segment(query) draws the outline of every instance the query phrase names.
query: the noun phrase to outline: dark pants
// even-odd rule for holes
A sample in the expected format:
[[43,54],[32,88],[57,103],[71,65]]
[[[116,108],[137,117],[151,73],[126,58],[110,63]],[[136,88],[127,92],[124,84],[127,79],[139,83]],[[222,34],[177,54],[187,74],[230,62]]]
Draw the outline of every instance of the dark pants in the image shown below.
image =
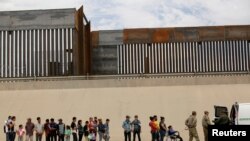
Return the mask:
[[48,135],[45,137],[46,141],[50,141],[50,135]]
[[128,141],[126,140],[131,141],[131,132],[127,132],[125,131],[124,133],[125,141]]
[[73,141],[77,141],[77,133],[72,133],[73,137]]
[[7,133],[8,135],[8,141],[15,141],[15,139],[16,133],[14,132],[9,132]]
[[40,134],[36,134],[36,141],[42,141],[42,135]]
[[164,141],[164,137],[166,136],[166,131],[161,130],[160,133],[160,141]]
[[138,138],[138,141],[141,141],[140,132],[141,131],[134,131],[133,134],[133,141],[137,140],[136,139],[136,134]]
[[55,134],[51,134],[50,137],[50,141],[57,141],[57,135]]
[[59,134],[61,135],[58,135],[59,140],[57,141],[64,141],[64,134]]
[[79,140],[80,141],[82,141],[83,135],[84,134],[78,134]]
[[159,138],[159,132],[154,132],[150,134],[152,135],[152,141],[160,141]]

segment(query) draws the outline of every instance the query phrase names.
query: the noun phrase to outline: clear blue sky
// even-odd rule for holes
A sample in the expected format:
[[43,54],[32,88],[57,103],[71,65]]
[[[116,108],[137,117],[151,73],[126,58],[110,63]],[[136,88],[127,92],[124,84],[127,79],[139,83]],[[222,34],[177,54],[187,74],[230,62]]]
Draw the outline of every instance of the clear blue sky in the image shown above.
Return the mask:
[[187,26],[199,26],[222,25],[235,25],[250,24],[250,0],[0,0],[0,11],[18,10],[35,9],[43,9],[66,8],[78,8],[82,5],[84,5],[84,10],[87,16],[92,21],[92,29],[96,30],[109,29],[135,28],[138,27],[164,27]]

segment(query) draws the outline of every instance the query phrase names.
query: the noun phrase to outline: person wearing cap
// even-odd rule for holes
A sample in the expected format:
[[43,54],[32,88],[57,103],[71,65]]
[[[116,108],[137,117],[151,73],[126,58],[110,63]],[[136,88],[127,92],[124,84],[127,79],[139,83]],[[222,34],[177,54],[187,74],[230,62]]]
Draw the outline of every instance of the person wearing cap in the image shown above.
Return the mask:
[[131,141],[131,132],[132,126],[130,125],[132,125],[130,121],[130,117],[128,116],[126,116],[126,120],[123,122],[122,127],[124,129],[124,133],[125,141]]
[[136,139],[136,134],[137,136],[139,141],[141,141],[140,133],[141,131],[141,123],[139,119],[138,120],[138,115],[135,115],[134,119],[135,118],[132,122],[133,134],[133,141],[137,140]]
[[211,125],[211,122],[209,116],[209,112],[208,111],[204,111],[204,115],[202,119],[202,123],[204,135],[204,141],[208,141],[208,125]]
[[219,119],[215,121],[214,120],[215,125],[229,125],[231,121],[230,120],[228,116],[228,112],[227,111],[223,111],[220,115]]
[[196,127],[197,125],[197,120],[196,115],[197,115],[196,111],[192,111],[192,114],[186,119],[185,124],[188,128],[189,132],[189,141],[192,141],[194,137],[196,140],[196,141],[200,141],[199,138]]

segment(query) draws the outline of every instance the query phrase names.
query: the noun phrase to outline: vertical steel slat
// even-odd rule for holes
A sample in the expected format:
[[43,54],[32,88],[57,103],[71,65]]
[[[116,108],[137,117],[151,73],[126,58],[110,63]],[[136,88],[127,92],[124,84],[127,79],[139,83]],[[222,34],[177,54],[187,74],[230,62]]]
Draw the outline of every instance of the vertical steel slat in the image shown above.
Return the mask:
[[134,62],[134,73],[137,74],[138,74],[138,68],[137,70],[138,62],[138,54],[137,56],[138,52],[137,53],[138,46],[137,45],[139,44],[135,44],[133,50],[134,54],[133,58]]
[[9,47],[9,52],[10,50],[9,55],[9,73],[8,71],[9,77],[13,77],[13,73],[12,75],[13,71],[13,64],[14,56],[13,54],[14,50],[13,52],[14,46],[14,37],[13,39],[14,35],[14,31],[11,31],[10,35],[9,33],[9,42],[10,40]]
[[245,55],[246,63],[246,71],[249,71],[249,56],[248,52],[249,54],[248,45],[248,41],[245,41],[245,53],[246,57]]
[[149,73],[153,73],[153,69],[152,60],[152,53],[153,55],[152,49],[152,45],[151,43],[148,47],[148,61],[149,59],[148,63],[149,69]]
[[22,60],[21,64],[22,68],[21,69],[22,73],[22,77],[25,77],[26,75],[26,53],[25,55],[26,47],[26,32],[27,34],[26,30],[22,30],[22,34],[21,32],[22,36],[21,40],[22,42],[22,47],[21,45],[22,51]]
[[27,36],[26,41],[27,39],[26,46],[26,53],[25,51],[26,55],[26,76],[30,76],[30,63],[29,65],[30,61],[30,41],[31,43],[30,34],[31,34],[30,30],[27,30]]
[[174,73],[174,43],[170,43],[170,48],[171,62],[171,73]]
[[173,56],[174,60],[173,58],[174,64],[174,73],[178,72],[177,71],[177,61],[176,63],[177,58],[177,54],[176,51],[177,53],[176,48],[176,43],[173,43]]
[[123,64],[123,70],[124,68],[123,73],[124,74],[126,74],[126,70],[127,68],[126,63],[127,59],[126,50],[126,44],[124,44],[123,47],[123,58],[124,56],[123,61],[124,61]]
[[34,74],[34,62],[37,62],[33,59],[36,59],[34,57],[35,43],[35,36],[34,38],[35,34],[36,31],[35,30],[31,30],[31,47],[30,45],[31,49],[30,52],[31,56],[30,61],[31,59],[30,63],[31,61],[30,65],[31,69],[30,68],[31,72],[31,75],[33,78]]
[[156,64],[157,59],[156,61],[157,55],[157,49],[154,43],[152,43],[152,50],[153,48],[152,55],[152,62],[153,66],[152,64],[153,68],[153,73],[157,73],[157,62]]
[[202,55],[202,72],[205,72],[206,70],[205,65],[206,67],[205,56],[205,50],[204,43],[203,41],[201,45]]
[[129,44],[129,49],[128,47],[129,51],[128,54],[129,52],[129,74],[130,74],[134,73],[132,72],[133,68],[132,63],[132,45],[134,44]]
[[233,61],[233,53],[232,44],[231,46],[232,41],[228,41],[228,47],[230,51],[230,56],[229,54],[230,58],[230,71],[234,71],[233,68],[233,64],[234,66]]
[[190,60],[189,64],[190,72],[193,72],[193,61],[194,63],[193,56],[193,46],[192,42],[189,42],[189,60]]
[[39,35],[38,33],[39,37],[38,39],[39,43],[39,49],[38,53],[39,63],[36,65],[39,66],[38,76],[44,76],[42,75],[43,73],[43,67],[42,69],[43,65],[42,67],[43,62],[42,64],[44,58],[43,57],[43,39],[44,41],[43,36],[43,30],[39,30]]
[[195,58],[196,62],[195,67],[195,72],[199,72],[200,71],[199,66],[199,61],[200,63],[199,58],[200,54],[199,53],[199,43],[197,42],[195,42],[195,48],[196,60]]
[[211,56],[212,56],[211,53],[212,55],[211,50],[210,41],[207,42],[208,56],[208,71],[211,72],[212,72],[212,66],[211,63],[212,65]]
[[67,48],[68,50],[67,55],[67,59],[68,71],[68,75],[71,75],[72,71],[71,64],[71,49],[70,45],[71,47],[71,42],[70,37],[71,39],[71,33],[69,27],[67,30]]
[[179,64],[180,66],[179,59],[179,44],[181,43],[177,42],[175,44],[175,52],[176,50],[175,54],[176,58],[175,57],[176,65],[176,72],[179,73],[180,72],[180,68]]
[[[49,71],[49,64],[51,57],[51,35],[52,37],[51,32],[53,30],[49,29],[48,29],[46,34],[47,38],[47,45],[46,49],[47,53],[46,58],[46,76],[50,76]],[[67,38],[68,43],[68,47],[69,47],[70,43],[68,42],[70,42],[69,38],[70,38],[69,34],[70,34],[68,30],[68,40]],[[70,48],[68,48],[68,60],[69,58],[69,56]],[[70,67],[68,71],[69,73],[70,71]]]
[[135,56],[136,54],[136,49],[135,49],[137,44],[133,44],[132,49],[132,55],[134,56],[132,56],[133,70],[133,74],[136,74],[136,61],[137,61]]
[[223,51],[224,55],[225,67],[225,71],[228,72],[228,50],[226,42],[228,41],[224,41],[223,43],[224,49],[224,53]]
[[226,43],[227,53],[227,70],[230,71],[230,66],[231,68],[230,63],[230,50],[228,41],[224,42]]
[[[48,30],[49,31],[48,29],[44,29],[43,32],[43,41],[44,39],[43,44],[43,76],[47,76],[47,67],[48,53],[48,49],[49,43],[48,42],[49,36],[48,38],[49,34]],[[65,40],[66,42],[66,37]]]
[[211,68],[211,72],[212,72],[216,71],[214,69],[214,49],[212,41],[209,41],[209,46],[211,55],[210,53],[211,56],[210,57],[211,61],[210,59],[211,63],[210,65],[212,66],[210,66]]
[[60,33],[59,29],[55,29],[55,37],[56,35],[55,42],[55,51],[54,49],[55,55],[55,61],[54,65],[55,63],[54,69],[55,67],[55,75],[58,76],[59,74],[59,68],[60,70],[59,63],[59,41],[60,43],[59,38],[59,31]]
[[6,40],[7,38],[6,42],[7,46],[6,44],[6,70],[5,71],[6,77],[9,77],[9,73],[10,63],[9,65],[10,59],[10,37],[8,31],[6,33]]
[[64,48],[63,46],[64,50],[63,48],[64,52],[63,50],[64,56],[63,54],[64,58],[62,59],[64,59],[63,63],[64,69],[64,75],[68,75],[68,69],[67,54],[67,29],[66,28],[64,29],[63,30],[64,35],[63,33]]
[[60,58],[59,63],[59,69],[60,75],[63,75],[63,50],[64,52],[63,47],[63,29],[59,29],[59,60]]
[[240,63],[239,58],[239,41],[237,39],[236,44],[236,59],[237,69],[235,70],[240,71],[240,65],[239,61]]
[[180,59],[179,58],[180,63],[179,61],[180,67],[180,72],[185,72],[186,68],[185,63],[186,65],[186,60],[185,55],[186,51],[185,47],[185,43],[180,43],[179,57]]
[[202,67],[203,69],[202,64],[202,45],[200,41],[198,44],[198,50],[199,58],[199,62],[198,69],[199,67],[199,72],[202,72],[203,71]]
[[37,28],[34,32],[35,36],[34,35],[35,39],[35,43],[34,46],[35,44],[34,49],[34,76],[39,76],[39,58],[40,60],[39,55],[39,39],[38,41],[39,37],[39,31]]
[[237,59],[236,55],[237,57],[236,50],[236,41],[233,41],[232,45],[233,49],[233,53],[234,67],[234,71],[237,71]]
[[168,63],[166,62],[168,62],[167,58],[167,54],[166,43],[163,43],[163,47],[164,57],[163,55],[164,63],[164,71],[162,72],[167,73],[167,69],[169,69],[167,67]]
[[208,44],[206,40],[204,43],[204,48],[205,62],[205,72],[209,72],[209,67],[208,69],[209,65],[209,61],[208,57],[209,59],[208,55],[209,57],[208,50]]
[[250,40],[248,40],[247,43],[247,47],[248,53],[247,51],[248,57],[248,68],[247,68],[249,72],[250,70]]
[[16,31],[18,30],[14,31],[14,58],[15,56],[14,63],[14,68],[13,71],[14,69],[13,76],[14,77],[18,77],[18,31]]
[[196,53],[196,42],[192,42],[192,50],[193,48],[192,52],[193,56],[192,54],[192,60],[193,60],[192,64],[193,68],[192,66],[193,70],[191,70],[195,73],[197,70],[196,63],[197,65],[196,60],[197,62],[196,58],[197,54]]
[[3,73],[3,77],[6,77],[6,70],[5,72],[6,68],[6,59],[7,61],[6,56],[6,49],[7,45],[6,42],[6,38],[7,34],[6,33],[8,32],[4,31],[3,32],[3,64],[2,62],[3,65],[2,70],[3,68],[2,72],[3,71],[2,75]]
[[126,48],[126,74],[129,74],[129,68],[130,70],[129,65],[129,45],[127,43]]
[[3,54],[1,53],[3,53],[2,49],[3,51],[3,44],[2,46],[3,40],[3,34],[2,36],[3,31],[0,30],[0,78],[3,77],[3,71],[2,73],[3,66],[3,62],[2,64],[3,58]]
[[54,50],[55,46],[55,29],[52,29],[51,32],[51,37],[50,42],[51,40],[50,57],[51,57],[49,63],[49,74],[53,76],[54,76],[54,71],[55,73],[54,68],[54,56],[55,50],[54,52],[55,48]]
[[118,66],[117,70],[117,74],[120,74],[120,45],[118,45],[116,46],[117,54],[117,66]]
[[164,73],[165,71],[165,60],[166,62],[164,55],[165,57],[164,44],[162,43],[160,44],[161,48],[160,52],[161,54],[161,60],[160,58],[161,62],[161,73]]
[[136,73],[138,74],[142,73],[140,71],[140,58],[139,45],[141,44],[136,44],[136,59],[137,63],[135,64],[137,64],[136,69],[137,70]]
[[139,44],[138,44],[137,48],[138,46],[138,70],[141,75],[142,72],[142,51],[141,46],[143,45]]
[[219,65],[221,69],[221,72],[225,71],[224,70],[224,62],[223,49],[223,45],[221,44],[223,44],[221,40],[219,43],[219,47],[220,51],[219,49],[220,55],[220,64]]
[[183,68],[183,72],[186,73],[187,71],[187,61],[186,57],[187,59],[186,54],[187,50],[186,45],[186,43],[182,42],[184,43],[181,43],[183,50],[182,59],[183,65],[182,63]]
[[187,64],[186,62],[187,73],[191,72],[190,71],[190,60],[191,62],[190,57],[190,47],[189,42],[186,42],[186,56]]
[[[145,66],[145,62],[148,61],[149,61],[149,59],[145,60],[145,58],[149,58],[149,52],[148,54],[149,50],[148,52],[149,49],[147,45],[148,44],[142,44],[142,62],[141,60],[142,64],[141,66],[142,68],[142,73],[146,73]],[[148,64],[149,66],[149,63]]]
[[171,52],[170,47],[171,47],[169,42],[168,44],[167,42],[166,47],[167,52],[167,56],[168,68],[167,66],[168,71],[166,72],[171,73],[171,54],[170,50]]
[[218,55],[217,50],[216,41],[213,41],[212,43],[214,51],[214,68],[216,73],[218,70],[218,65],[217,67],[218,63],[217,60],[218,62]]
[[243,41],[239,40],[239,58],[240,70],[238,71],[242,71],[242,42]]

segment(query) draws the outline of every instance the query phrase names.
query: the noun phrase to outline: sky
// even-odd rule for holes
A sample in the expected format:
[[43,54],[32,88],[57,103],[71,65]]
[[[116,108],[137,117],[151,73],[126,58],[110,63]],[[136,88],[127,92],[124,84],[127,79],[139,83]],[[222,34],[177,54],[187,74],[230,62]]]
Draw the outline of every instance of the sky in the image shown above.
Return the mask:
[[224,25],[243,25],[250,24],[250,0],[0,0],[0,11],[24,10],[43,9],[72,8],[79,8],[82,4],[84,7],[84,11],[88,18],[91,22],[93,30],[103,30],[131,28],[171,27],[205,26]]

